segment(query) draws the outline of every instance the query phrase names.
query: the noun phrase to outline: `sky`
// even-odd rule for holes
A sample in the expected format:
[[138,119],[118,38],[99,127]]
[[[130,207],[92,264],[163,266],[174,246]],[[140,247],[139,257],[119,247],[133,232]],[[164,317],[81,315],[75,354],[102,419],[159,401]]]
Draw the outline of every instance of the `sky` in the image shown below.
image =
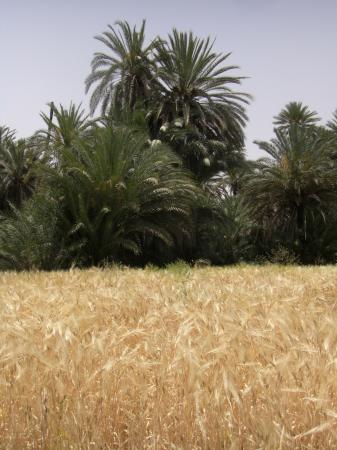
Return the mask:
[[200,37],[210,36],[216,39],[214,46],[216,51],[225,53],[232,52],[227,64],[241,67],[232,73],[246,77],[239,90],[250,93],[254,98],[247,110],[249,120],[246,130],[247,156],[252,159],[264,156],[253,140],[269,140],[273,135],[273,117],[290,101],[300,101],[319,113],[323,123],[329,120],[337,105],[337,0],[141,0],[0,0],[0,124],[16,129],[19,137],[28,136],[44,125],[39,115],[41,111],[48,111],[47,103],[51,101],[66,106],[72,101],[87,108],[90,95],[85,95],[84,81],[90,70],[90,63],[94,52],[103,50],[105,46],[93,38],[118,20],[126,20],[133,25],[138,25],[146,18],[146,33],[149,40],[158,35],[164,37],[175,27],[181,31],[192,31]]

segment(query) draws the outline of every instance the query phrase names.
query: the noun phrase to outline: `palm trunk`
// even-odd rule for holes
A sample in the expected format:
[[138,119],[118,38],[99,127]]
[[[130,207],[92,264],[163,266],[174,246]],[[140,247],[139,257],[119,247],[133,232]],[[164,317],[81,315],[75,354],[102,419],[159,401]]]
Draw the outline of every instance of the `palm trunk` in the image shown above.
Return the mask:
[[297,209],[297,226],[299,234],[299,236],[303,236],[304,226],[304,208],[302,204],[300,204]]
[[52,123],[54,111],[54,102],[52,102],[48,105],[50,105],[50,113],[48,127],[47,143],[47,147],[49,147],[50,139],[51,130],[52,126]]
[[300,251],[303,259],[306,240],[305,217],[304,205],[300,204],[297,209],[297,230],[298,238],[300,245]]

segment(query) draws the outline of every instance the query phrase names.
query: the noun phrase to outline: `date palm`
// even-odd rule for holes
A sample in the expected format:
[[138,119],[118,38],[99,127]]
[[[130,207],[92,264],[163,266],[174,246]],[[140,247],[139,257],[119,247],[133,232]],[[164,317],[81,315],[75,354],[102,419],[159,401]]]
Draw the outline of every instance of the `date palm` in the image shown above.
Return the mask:
[[68,236],[68,245],[76,250],[74,258],[83,264],[98,264],[106,260],[123,260],[123,256],[128,255],[128,262],[134,257],[141,257],[149,243],[153,246],[160,244],[160,249],[176,248],[184,237],[188,237],[192,228],[191,218],[192,206],[198,195],[198,190],[190,176],[182,166],[180,160],[172,151],[161,144],[147,146],[145,137],[124,128],[110,129],[99,128],[94,131],[92,141],[76,141],[76,152],[64,151],[64,165],[62,170],[53,169],[49,171],[48,183],[61,199],[60,207],[63,212],[63,223],[64,235]]
[[334,150],[331,146],[331,142],[324,140],[315,130],[296,125],[292,125],[289,129],[275,129],[276,137],[270,142],[256,142],[260,148],[266,152],[269,157],[259,160],[258,164],[248,177],[244,188],[244,192],[248,200],[255,199],[251,203],[253,211],[263,224],[267,233],[279,233],[280,238],[295,244],[301,252],[309,240],[307,224],[315,214],[319,214],[324,218],[326,212],[337,199],[337,166],[333,159]]
[[232,154],[232,159],[224,171],[219,172],[208,181],[205,186],[208,191],[221,198],[234,197],[239,195],[244,187],[248,174],[256,168],[256,161],[246,159],[243,153]]
[[53,103],[49,105],[53,113],[52,116],[43,113],[39,114],[47,126],[47,130],[40,131],[41,135],[45,136],[46,140],[55,147],[69,147],[74,144],[77,138],[83,137],[86,135],[86,131],[93,125],[93,122],[89,120],[89,116],[85,114],[84,109],[79,105],[77,106],[71,102],[69,108],[66,108],[61,105],[58,107]]
[[14,141],[16,132],[8,127],[9,126],[0,126],[0,145],[1,145],[6,141]]
[[289,102],[281,111],[278,115],[274,117],[274,124],[278,127],[284,128],[289,127],[293,125],[307,126],[312,126],[317,124],[320,119],[318,116],[316,111],[311,111],[307,105],[304,105],[300,102]]
[[59,222],[60,210],[57,198],[53,198],[50,192],[37,192],[18,209],[13,204],[10,210],[0,222],[0,270],[53,270],[70,267],[71,262],[70,257],[67,258],[69,252],[63,245],[64,236],[63,231],[59,226]]
[[244,151],[240,148],[235,148],[224,141],[219,139],[211,139],[206,136],[194,126],[185,126],[181,129],[173,124],[165,126],[165,132],[161,131],[158,137],[164,141],[169,143],[176,152],[182,159],[185,166],[194,173],[198,180],[204,181],[210,178],[215,174],[226,169],[234,163],[235,166],[239,159],[240,161]]
[[8,209],[10,203],[16,206],[20,206],[24,200],[30,196],[34,190],[36,184],[37,176],[36,169],[39,158],[39,154],[34,148],[30,147],[29,142],[23,139],[16,141],[11,139],[4,139],[0,144],[0,210]]
[[210,138],[223,138],[237,143],[243,140],[243,128],[247,119],[244,107],[250,97],[246,94],[232,90],[232,85],[240,85],[242,77],[231,75],[230,71],[239,67],[223,65],[231,54],[217,54],[213,49],[213,44],[210,39],[200,39],[192,33],[182,33],[174,29],[167,42],[158,42],[156,46],[156,56],[157,70],[156,79],[157,85],[156,94],[150,114],[155,123],[161,125],[177,121],[184,127],[193,125]]
[[55,165],[62,164],[62,159],[64,148],[70,149],[75,147],[76,141],[83,138],[90,140],[91,131],[97,121],[89,120],[89,116],[85,112],[81,105],[77,106],[71,102],[68,109],[60,105],[58,108],[54,103],[50,103],[50,114],[42,113],[40,115],[44,122],[47,128],[38,131],[33,138],[34,145],[41,150],[49,160],[50,164]]
[[337,134],[337,110],[335,111],[334,111],[332,119],[327,123],[327,128],[335,134]]
[[205,258],[205,254],[212,263],[219,264],[232,264],[244,259],[246,260],[250,259],[253,253],[254,236],[254,223],[249,206],[240,195],[234,196],[218,191],[216,193],[212,188],[208,197],[202,206],[198,211],[196,216],[197,242],[195,250],[194,249],[196,258]]
[[91,96],[90,104],[91,114],[95,111],[99,104],[101,104],[101,110],[103,115],[109,112],[110,108],[116,107],[120,109],[127,107],[134,109],[136,104],[146,102],[150,94],[151,86],[153,62],[151,54],[155,41],[151,42],[149,45],[145,45],[145,20],[138,31],[135,26],[132,30],[127,21],[117,21],[114,27],[108,25],[108,30],[97,36],[94,37],[106,46],[110,53],[96,52],[91,63],[91,72],[86,81],[86,93],[90,90],[92,86],[95,86]]

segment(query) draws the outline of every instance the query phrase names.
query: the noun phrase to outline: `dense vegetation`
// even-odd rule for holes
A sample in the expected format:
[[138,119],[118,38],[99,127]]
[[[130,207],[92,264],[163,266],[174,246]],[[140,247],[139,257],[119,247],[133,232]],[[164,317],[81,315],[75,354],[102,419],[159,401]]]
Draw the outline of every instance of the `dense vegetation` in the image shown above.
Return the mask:
[[142,266],[149,263],[161,265],[179,259],[189,262],[201,261],[214,264],[263,261],[311,263],[335,263],[337,258],[337,112],[326,125],[322,125],[316,112],[299,102],[290,102],[275,118],[275,137],[269,142],[255,142],[268,156],[257,161],[246,160],[244,128],[247,121],[245,106],[252,100],[249,95],[235,89],[243,78],[233,74],[239,67],[226,64],[231,54],[217,54],[210,40],[173,30],[167,39],[157,38],[148,43],[145,37],[145,21],[138,30],[125,22],[118,22],[97,38],[106,50],[94,54],[89,75],[86,80],[86,91],[91,93],[91,114],[87,116],[81,107],[71,104],[68,108],[50,103],[48,112],[40,114],[45,127],[26,139],[17,139],[14,131],[5,126],[0,126],[0,268],[4,270],[53,269],[119,263]]

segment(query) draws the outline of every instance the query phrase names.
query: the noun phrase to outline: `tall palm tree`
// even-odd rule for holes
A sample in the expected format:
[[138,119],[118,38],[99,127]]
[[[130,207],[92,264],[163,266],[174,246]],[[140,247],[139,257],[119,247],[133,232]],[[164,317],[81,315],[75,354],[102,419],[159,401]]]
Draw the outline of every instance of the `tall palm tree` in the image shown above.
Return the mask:
[[168,38],[168,42],[157,42],[156,49],[157,75],[156,73],[157,90],[151,114],[154,120],[161,124],[175,122],[182,127],[193,125],[210,137],[220,137],[232,138],[236,141],[243,138],[242,129],[247,119],[244,106],[248,101],[250,97],[246,94],[232,90],[232,85],[240,85],[242,77],[229,75],[230,71],[239,67],[235,66],[225,66],[224,63],[231,54],[215,54],[210,38],[204,39],[197,38],[193,33],[182,33],[174,29]]
[[109,26],[109,30],[95,37],[108,47],[110,54],[95,53],[92,63],[92,72],[86,80],[87,91],[94,85],[96,86],[91,97],[91,111],[93,112],[100,102],[104,116],[109,112],[113,122],[125,110],[135,111],[139,109],[147,112],[147,119],[151,138],[169,143],[184,161],[186,167],[194,172],[198,177],[207,178],[223,168],[226,154],[233,148],[243,147],[244,139],[243,128],[246,122],[245,106],[249,101],[250,95],[232,90],[232,86],[241,83],[242,78],[228,73],[238,66],[224,66],[229,54],[224,55],[215,53],[210,39],[199,39],[192,33],[180,33],[174,29],[167,42],[157,38],[145,47],[145,21],[139,31],[134,26],[133,30],[127,22],[117,22],[115,29]]
[[289,127],[293,125],[308,126],[312,126],[317,124],[320,119],[318,116],[316,111],[311,111],[307,105],[303,105],[301,102],[297,102],[289,102],[281,111],[278,115],[274,117],[274,125],[282,128]]
[[155,41],[151,42],[149,45],[145,45],[145,20],[138,31],[135,26],[132,30],[127,21],[118,21],[115,28],[109,25],[108,30],[97,36],[94,37],[106,46],[110,53],[96,52],[91,63],[91,72],[86,81],[86,93],[95,85],[90,102],[91,114],[95,111],[100,103],[103,116],[113,107],[119,109],[127,107],[134,109],[137,103],[142,103],[147,101],[151,90],[152,70],[154,63],[151,56]]
[[233,153],[233,149],[243,148],[244,142],[244,135],[243,131],[247,118],[245,112],[245,106],[250,99],[249,95],[232,90],[232,86],[240,84],[242,78],[229,73],[238,66],[225,66],[224,64],[230,54],[217,54],[213,49],[213,44],[210,39],[200,39],[192,33],[180,33],[175,28],[168,38],[167,42],[161,41],[157,43],[155,53],[157,68],[152,101],[149,107],[148,117],[152,133],[171,145],[183,160],[187,168],[193,171],[198,178],[205,180],[224,168],[229,155]]
[[256,142],[260,148],[267,153],[269,157],[259,160],[258,164],[248,177],[245,184],[244,192],[255,214],[264,225],[266,233],[279,233],[282,239],[295,243],[300,248],[304,249],[306,242],[310,240],[307,223],[314,214],[319,214],[324,218],[325,213],[337,199],[337,167],[333,159],[334,149],[329,141],[322,139],[313,129],[292,125],[289,129],[275,129],[276,137],[270,142]]

